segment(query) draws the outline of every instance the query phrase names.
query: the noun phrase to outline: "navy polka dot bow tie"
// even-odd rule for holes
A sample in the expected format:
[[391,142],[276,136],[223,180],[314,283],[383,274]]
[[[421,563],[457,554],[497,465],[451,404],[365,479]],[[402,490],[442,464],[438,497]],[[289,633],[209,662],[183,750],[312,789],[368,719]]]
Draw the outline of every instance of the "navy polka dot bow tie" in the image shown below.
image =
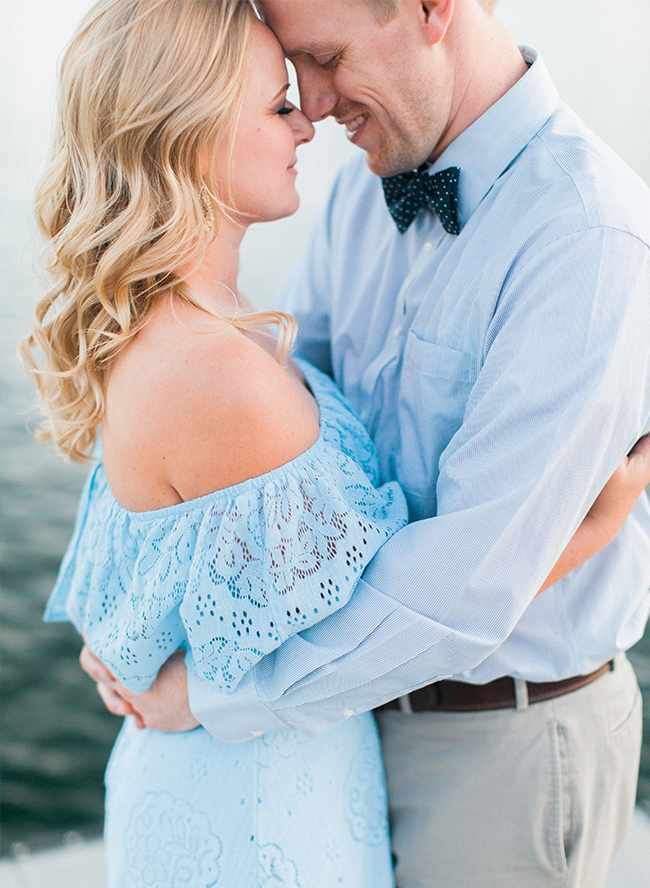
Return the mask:
[[459,234],[461,227],[457,217],[459,167],[451,167],[433,175],[429,175],[427,168],[382,179],[382,183],[389,211],[401,233],[406,231],[421,207],[426,207],[437,214],[446,232],[455,235]]

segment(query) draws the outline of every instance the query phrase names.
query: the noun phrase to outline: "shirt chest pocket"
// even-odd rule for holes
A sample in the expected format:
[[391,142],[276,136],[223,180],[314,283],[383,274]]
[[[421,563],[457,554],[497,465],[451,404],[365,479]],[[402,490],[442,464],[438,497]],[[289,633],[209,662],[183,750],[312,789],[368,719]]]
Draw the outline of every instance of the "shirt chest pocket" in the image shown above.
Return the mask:
[[407,494],[413,517],[421,518],[435,515],[435,494],[440,456],[462,423],[467,402],[479,371],[479,356],[475,353],[460,351],[441,345],[421,340],[410,331],[405,347],[400,384],[399,410],[400,442],[397,475]]

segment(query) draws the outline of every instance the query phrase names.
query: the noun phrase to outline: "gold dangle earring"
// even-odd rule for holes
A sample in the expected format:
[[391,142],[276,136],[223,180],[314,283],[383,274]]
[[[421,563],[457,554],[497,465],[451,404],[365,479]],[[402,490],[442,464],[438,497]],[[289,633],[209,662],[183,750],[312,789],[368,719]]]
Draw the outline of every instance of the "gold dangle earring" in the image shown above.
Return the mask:
[[215,217],[211,198],[206,186],[202,185],[200,192],[199,197],[203,211],[204,218],[203,231],[208,234],[214,227]]

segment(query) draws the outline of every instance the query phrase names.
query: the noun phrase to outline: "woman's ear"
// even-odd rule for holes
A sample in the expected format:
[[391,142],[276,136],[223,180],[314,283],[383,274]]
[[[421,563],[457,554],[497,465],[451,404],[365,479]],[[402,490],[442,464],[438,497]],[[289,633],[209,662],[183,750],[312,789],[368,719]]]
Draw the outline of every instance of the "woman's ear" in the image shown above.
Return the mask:
[[421,10],[422,20],[428,35],[429,43],[433,45],[441,42],[447,31],[453,15],[455,0],[422,0],[421,5]]

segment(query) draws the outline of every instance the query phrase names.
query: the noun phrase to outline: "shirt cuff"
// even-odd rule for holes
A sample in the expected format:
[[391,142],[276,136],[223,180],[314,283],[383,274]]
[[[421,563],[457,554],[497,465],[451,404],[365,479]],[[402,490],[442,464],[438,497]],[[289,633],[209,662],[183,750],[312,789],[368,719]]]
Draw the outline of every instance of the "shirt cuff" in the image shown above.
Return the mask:
[[190,710],[212,736],[225,743],[236,743],[248,741],[267,733],[293,730],[282,721],[259,700],[253,678],[252,670],[245,675],[233,694],[223,693],[211,682],[199,677],[189,668],[187,675]]

